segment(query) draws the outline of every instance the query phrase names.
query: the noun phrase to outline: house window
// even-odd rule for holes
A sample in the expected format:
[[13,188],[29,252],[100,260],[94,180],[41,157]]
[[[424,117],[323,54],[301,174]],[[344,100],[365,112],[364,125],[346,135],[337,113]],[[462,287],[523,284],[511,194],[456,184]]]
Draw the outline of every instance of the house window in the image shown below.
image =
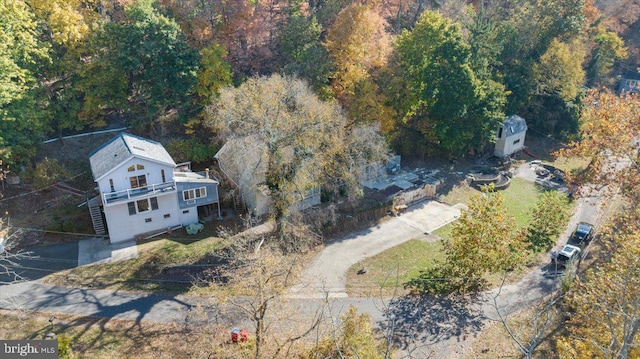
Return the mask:
[[152,218],[146,218],[145,221],[147,223],[152,222]]
[[166,183],[165,171],[163,168],[161,171],[161,175],[162,183]]
[[153,197],[149,199],[150,201],[151,209],[153,210],[157,210],[159,208],[158,205],[157,197]]
[[166,214],[164,214],[164,218],[167,219],[165,218],[169,218],[172,216],[168,213]]
[[136,210],[135,203],[133,202],[128,202],[128,207],[129,215],[134,215],[138,212]]
[[498,131],[498,135],[497,138],[501,138],[502,137],[503,127],[500,127]]
[[142,199],[144,200],[140,200],[136,201],[138,212],[144,212],[149,210],[149,201],[146,199]]
[[109,179],[109,180],[110,189],[113,193],[115,190],[113,179]]
[[514,145],[518,144],[519,142],[520,144],[520,139],[518,139],[514,141],[513,144]]
[[144,168],[144,166],[140,164],[135,164],[137,165],[132,165],[127,168],[128,173],[129,172],[132,172],[136,170],[143,170]]
[[197,188],[183,191],[183,199],[186,201],[194,199],[202,198],[206,197],[206,187],[199,187],[201,188]]
[[157,198],[153,196],[152,198],[139,200],[134,202],[129,202],[127,203],[129,215],[135,215],[138,213],[145,212],[150,210],[156,210],[159,208]]
[[146,177],[145,175],[139,175],[141,176],[136,176],[130,177],[130,180],[131,188],[138,188],[145,187],[147,186]]

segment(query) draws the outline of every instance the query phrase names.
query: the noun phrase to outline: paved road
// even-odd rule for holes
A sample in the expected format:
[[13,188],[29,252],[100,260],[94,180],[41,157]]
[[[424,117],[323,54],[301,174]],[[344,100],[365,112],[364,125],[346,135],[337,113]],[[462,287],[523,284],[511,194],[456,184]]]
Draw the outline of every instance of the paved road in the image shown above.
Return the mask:
[[32,281],[0,287],[0,307],[8,309],[18,309],[58,313],[79,314],[90,316],[135,320],[150,320],[160,322],[176,322],[184,321],[184,317],[191,304],[183,301],[178,297],[147,294],[143,295],[125,292],[106,290],[76,289],[42,284],[36,281]]
[[137,254],[137,248],[134,241],[127,241],[112,245],[106,238],[97,237],[66,243],[29,248],[21,252],[11,253],[7,256],[0,255],[0,286],[12,283],[19,279],[23,281],[31,281],[40,279],[55,272],[80,266],[111,261],[135,258]]
[[10,253],[9,258],[0,254],[0,285],[14,282],[18,278],[25,280],[36,280],[58,271],[76,267],[78,264],[78,242],[44,246],[30,248],[22,252],[18,252],[16,257]]

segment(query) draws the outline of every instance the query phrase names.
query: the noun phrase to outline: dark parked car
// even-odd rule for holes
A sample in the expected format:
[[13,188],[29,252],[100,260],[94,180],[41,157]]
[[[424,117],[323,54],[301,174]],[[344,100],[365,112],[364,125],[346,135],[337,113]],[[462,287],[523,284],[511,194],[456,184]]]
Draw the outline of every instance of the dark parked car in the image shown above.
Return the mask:
[[580,243],[585,242],[590,240],[593,235],[594,230],[593,225],[583,222],[582,222],[578,224],[578,225],[572,236],[572,238],[575,242]]

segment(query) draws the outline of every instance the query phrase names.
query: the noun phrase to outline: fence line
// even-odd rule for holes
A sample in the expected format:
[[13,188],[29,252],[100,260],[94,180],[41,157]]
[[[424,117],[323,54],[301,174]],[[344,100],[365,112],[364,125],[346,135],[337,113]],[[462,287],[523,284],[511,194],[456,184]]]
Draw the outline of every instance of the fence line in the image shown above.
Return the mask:
[[78,134],[59,137],[43,141],[42,144],[46,144],[54,142],[58,140],[73,138],[82,137],[91,135],[107,133],[112,132],[122,131],[130,128],[130,126],[126,126],[128,127],[116,128],[118,129],[103,130],[85,133]]

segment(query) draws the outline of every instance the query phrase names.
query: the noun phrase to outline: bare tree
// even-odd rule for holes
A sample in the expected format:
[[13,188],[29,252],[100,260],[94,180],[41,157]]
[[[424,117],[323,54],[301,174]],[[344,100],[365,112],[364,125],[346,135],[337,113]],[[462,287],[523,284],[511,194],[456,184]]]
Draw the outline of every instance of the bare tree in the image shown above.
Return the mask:
[[[271,356],[275,358],[286,357],[292,345],[313,331],[320,323],[322,316],[322,307],[312,316],[297,316],[300,320],[296,320],[295,307],[287,304],[286,292],[293,283],[300,269],[301,260],[298,255],[293,254],[283,255],[278,246],[272,245],[268,238],[253,236],[243,237],[239,236],[234,238],[235,242],[226,275],[229,281],[231,295],[226,298],[226,302],[246,316],[252,322],[255,333],[255,358],[261,358]],[[267,337],[270,345],[265,345]]]
[[515,345],[525,358],[531,359],[534,352],[543,340],[555,323],[559,316],[559,310],[556,305],[564,298],[564,293],[557,292],[544,299],[533,308],[533,312],[526,332],[517,329],[513,326],[509,324],[508,315],[501,312],[498,300],[503,288],[506,277],[506,272],[500,286],[496,294],[493,298],[493,306],[497,314],[498,318]]
[[387,149],[383,138],[375,131],[363,129],[347,129],[347,120],[341,108],[334,102],[322,101],[304,81],[290,77],[274,75],[269,77],[251,78],[239,87],[223,89],[218,100],[206,108],[205,125],[215,129],[227,143],[224,147],[234,147],[238,149],[230,152],[221,160],[229,163],[228,173],[244,192],[254,192],[258,189],[269,197],[273,208],[272,213],[279,234],[283,235],[289,215],[304,199],[306,194],[322,187],[323,193],[334,194],[346,193],[350,195],[360,194],[359,176],[361,169],[360,164],[380,163],[387,157]]
[[15,283],[25,280],[20,274],[19,269],[21,266],[21,260],[31,257],[31,253],[19,249],[18,245],[23,233],[22,229],[14,229],[10,224],[9,218],[0,218],[0,283],[7,284]]

